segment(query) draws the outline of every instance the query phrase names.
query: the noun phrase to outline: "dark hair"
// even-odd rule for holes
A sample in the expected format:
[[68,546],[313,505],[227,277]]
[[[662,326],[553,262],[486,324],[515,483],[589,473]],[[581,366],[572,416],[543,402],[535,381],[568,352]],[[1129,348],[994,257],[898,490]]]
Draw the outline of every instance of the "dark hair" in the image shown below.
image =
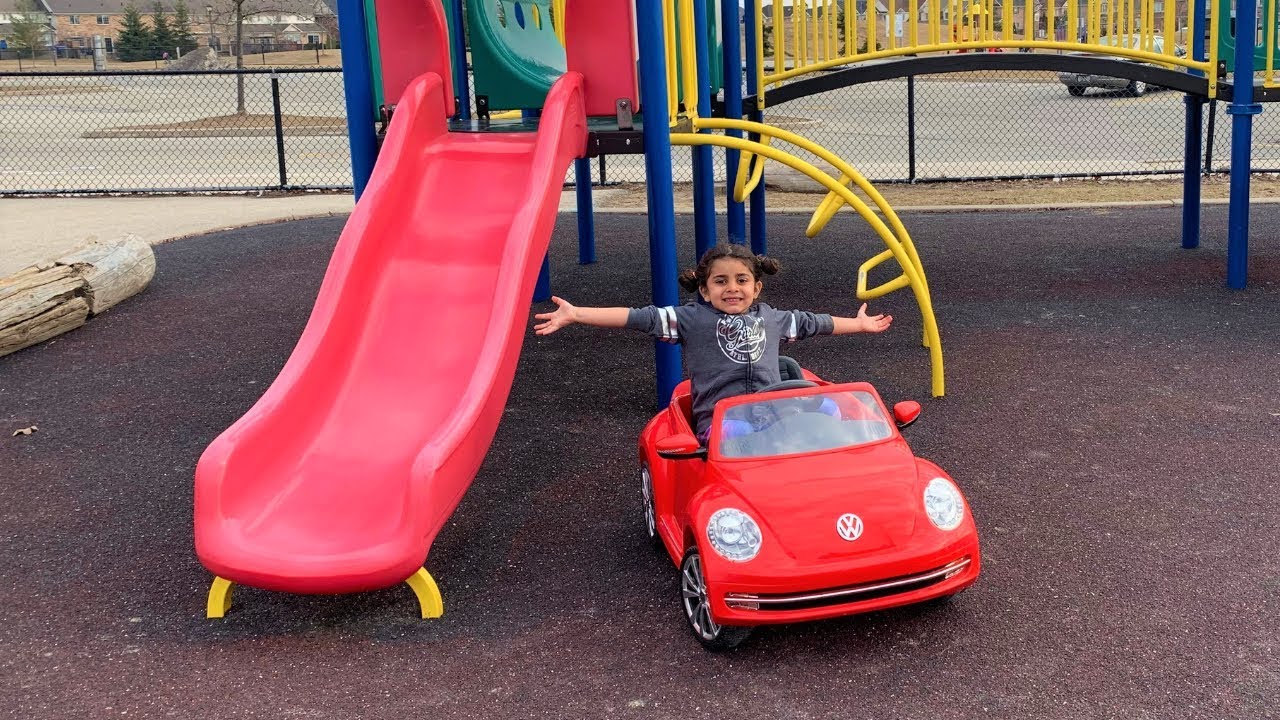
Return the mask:
[[781,270],[780,262],[767,256],[754,254],[745,245],[719,243],[704,254],[695,268],[686,269],[679,274],[678,281],[686,291],[693,292],[706,285],[711,267],[715,261],[727,258],[740,260],[744,262],[756,280],[760,280],[762,276],[775,274]]

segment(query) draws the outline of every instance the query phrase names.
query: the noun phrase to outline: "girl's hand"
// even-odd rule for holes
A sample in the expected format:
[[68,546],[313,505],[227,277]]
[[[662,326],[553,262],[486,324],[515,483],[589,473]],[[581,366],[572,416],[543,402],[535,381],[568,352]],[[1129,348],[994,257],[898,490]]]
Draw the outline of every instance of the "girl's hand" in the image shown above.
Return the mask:
[[536,314],[534,319],[544,321],[534,326],[535,332],[538,335],[549,335],[560,329],[576,322],[575,314],[577,309],[575,306],[559,297],[554,296],[550,299],[558,306],[554,312]]
[[892,316],[883,314],[879,314],[872,316],[867,315],[867,304],[863,303],[857,314],[856,319],[860,325],[860,332],[879,333],[885,331],[890,327],[892,320]]

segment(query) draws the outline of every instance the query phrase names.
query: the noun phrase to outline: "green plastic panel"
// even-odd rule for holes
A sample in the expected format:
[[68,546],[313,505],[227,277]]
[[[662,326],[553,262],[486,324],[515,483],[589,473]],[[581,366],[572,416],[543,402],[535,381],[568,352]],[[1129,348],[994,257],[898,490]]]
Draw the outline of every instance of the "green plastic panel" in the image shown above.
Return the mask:
[[[1218,0],[1218,20],[1221,25],[1219,31],[1218,60],[1226,63],[1228,72],[1235,72],[1235,64],[1234,9],[1232,0]],[[1265,22],[1270,5],[1274,0],[1259,0],[1258,5],[1259,16],[1263,21],[1259,30],[1254,55],[1254,72],[1263,71],[1266,67],[1266,51]],[[1277,42],[1280,47],[1280,33],[1277,33]]]
[[469,0],[466,4],[469,22],[471,58],[475,81],[475,95],[488,95],[490,108],[496,110],[541,108],[551,86],[566,70],[565,52],[554,32],[550,0]]

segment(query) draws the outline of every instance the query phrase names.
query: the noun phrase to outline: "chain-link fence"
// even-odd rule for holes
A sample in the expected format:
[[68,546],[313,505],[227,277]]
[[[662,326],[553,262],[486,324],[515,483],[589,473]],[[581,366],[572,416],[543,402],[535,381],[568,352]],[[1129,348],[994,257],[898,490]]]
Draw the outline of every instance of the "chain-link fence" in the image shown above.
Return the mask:
[[[0,194],[350,188],[351,174],[340,69],[294,69],[197,72],[0,73]],[[1186,109],[1180,93],[1151,89],[1141,96],[1096,88],[1076,97],[1052,74],[983,72],[919,77],[850,87],[769,108],[765,120],[816,141],[879,182],[924,182],[936,180],[1170,174],[1181,173]],[[1231,128],[1224,102],[1207,105],[1204,166],[1215,173],[1228,171]],[[1255,118],[1253,164],[1259,172],[1280,172],[1280,122],[1270,110]],[[642,156],[613,156],[592,162],[595,182],[645,182]],[[674,181],[692,181],[691,151],[678,147],[673,150]],[[724,181],[724,154],[714,152],[716,178]],[[795,151],[802,158],[822,165],[808,153]]]
[[146,72],[0,75],[0,123],[7,129],[0,136],[0,193],[126,192],[344,188],[352,186],[341,70],[274,71]]

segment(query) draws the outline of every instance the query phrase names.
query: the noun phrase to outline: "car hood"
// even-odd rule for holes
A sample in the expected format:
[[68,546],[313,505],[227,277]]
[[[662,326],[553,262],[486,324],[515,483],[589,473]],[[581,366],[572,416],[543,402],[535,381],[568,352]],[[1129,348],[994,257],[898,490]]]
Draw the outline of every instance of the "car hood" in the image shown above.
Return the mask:
[[[905,442],[897,440],[859,448],[769,462],[728,462],[721,473],[725,488],[737,496],[761,526],[767,542],[775,542],[795,563],[827,563],[902,547],[915,534],[918,521],[923,519],[922,484],[918,478],[917,461]],[[862,521],[862,533],[856,540],[846,541],[837,532],[837,521],[850,512]]]

